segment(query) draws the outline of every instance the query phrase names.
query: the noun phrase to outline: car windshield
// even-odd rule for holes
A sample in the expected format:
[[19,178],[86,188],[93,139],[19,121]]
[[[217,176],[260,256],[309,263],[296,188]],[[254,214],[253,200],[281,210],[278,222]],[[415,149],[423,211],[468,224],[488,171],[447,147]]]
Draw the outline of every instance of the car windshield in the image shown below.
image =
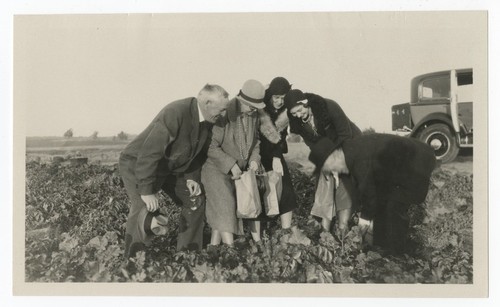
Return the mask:
[[450,97],[450,81],[449,77],[445,76],[437,77],[427,79],[422,82],[420,97],[422,99],[445,99]]

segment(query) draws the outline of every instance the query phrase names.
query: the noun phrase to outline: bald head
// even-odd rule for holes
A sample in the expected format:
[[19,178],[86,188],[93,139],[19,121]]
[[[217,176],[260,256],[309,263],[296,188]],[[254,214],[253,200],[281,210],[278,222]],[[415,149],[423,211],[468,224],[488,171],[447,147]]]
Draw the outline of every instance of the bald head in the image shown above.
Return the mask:
[[321,170],[324,173],[329,173],[333,172],[341,174],[343,173],[348,175],[349,171],[346,164],[344,152],[343,152],[342,148],[337,148],[339,149],[334,150],[328,157],[324,163]]

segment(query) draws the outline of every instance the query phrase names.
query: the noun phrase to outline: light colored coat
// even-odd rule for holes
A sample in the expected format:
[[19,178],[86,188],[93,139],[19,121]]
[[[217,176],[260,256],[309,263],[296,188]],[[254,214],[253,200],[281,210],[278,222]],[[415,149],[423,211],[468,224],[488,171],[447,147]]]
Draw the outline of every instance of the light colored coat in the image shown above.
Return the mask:
[[230,101],[227,111],[227,120],[224,126],[214,126],[212,130],[212,138],[208,153],[208,158],[202,169],[202,182],[204,186],[207,198],[207,204],[206,211],[207,221],[214,230],[225,232],[231,232],[237,234],[241,233],[241,229],[236,216],[236,201],[234,180],[231,179],[231,168],[237,163],[242,171],[246,170],[250,162],[254,161],[260,164],[259,134],[258,130],[259,126],[259,117],[256,111],[251,115],[248,122],[248,126],[242,128],[242,115],[240,107],[240,102],[235,98]]

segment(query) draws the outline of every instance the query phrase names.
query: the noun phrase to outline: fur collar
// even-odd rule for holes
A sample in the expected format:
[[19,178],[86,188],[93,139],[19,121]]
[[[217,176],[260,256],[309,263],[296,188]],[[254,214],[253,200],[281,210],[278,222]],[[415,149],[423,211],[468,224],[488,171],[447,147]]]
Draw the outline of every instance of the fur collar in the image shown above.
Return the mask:
[[273,122],[269,114],[263,110],[258,110],[260,121],[260,131],[262,135],[266,137],[269,141],[275,144],[279,143],[281,139],[281,132],[287,129],[289,123],[287,113],[286,111],[281,112],[274,123]]

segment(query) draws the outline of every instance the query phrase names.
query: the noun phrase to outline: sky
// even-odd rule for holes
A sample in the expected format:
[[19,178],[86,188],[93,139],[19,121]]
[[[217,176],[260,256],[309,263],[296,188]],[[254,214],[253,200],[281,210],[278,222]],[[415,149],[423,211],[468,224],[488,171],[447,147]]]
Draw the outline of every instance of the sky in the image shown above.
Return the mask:
[[14,18],[14,105],[23,107],[26,136],[62,136],[67,129],[72,128],[75,136],[89,136],[96,130],[101,137],[115,135],[121,131],[131,134],[139,134],[166,104],[179,99],[195,96],[205,83],[220,84],[234,97],[247,79],[256,79],[266,85],[276,76],[285,76],[296,88],[337,101],[350,119],[362,129],[371,127],[380,132],[391,131],[391,105],[409,102],[410,78],[424,73],[455,68],[475,67],[486,61],[486,12],[318,12],[313,13],[127,14],[99,15],[95,14],[73,15],[19,15]]

